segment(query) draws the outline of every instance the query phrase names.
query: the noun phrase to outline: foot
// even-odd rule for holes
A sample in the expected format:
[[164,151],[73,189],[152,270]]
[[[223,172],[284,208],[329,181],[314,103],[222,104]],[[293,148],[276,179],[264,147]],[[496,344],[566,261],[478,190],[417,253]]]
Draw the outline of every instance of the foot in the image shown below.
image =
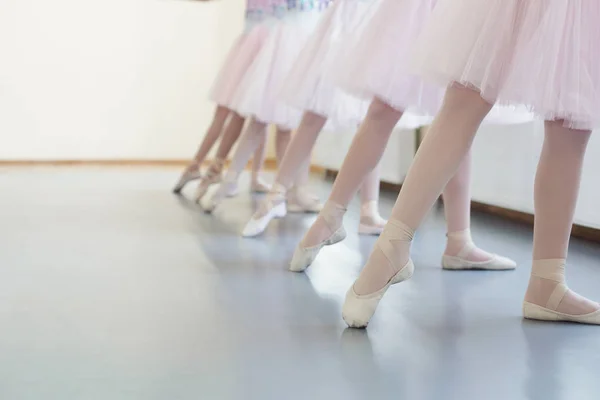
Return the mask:
[[284,218],[287,212],[285,197],[286,189],[280,185],[275,184],[271,192],[263,199],[261,201],[257,210],[245,227],[242,232],[242,237],[254,237],[262,234],[270,222],[272,220],[276,218]]
[[305,187],[294,187],[288,192],[287,205],[288,211],[294,213],[318,213],[323,209],[323,205],[318,198],[314,195],[307,191]]
[[323,208],[316,220],[295,250],[289,269],[294,272],[301,272],[307,269],[312,263],[317,256],[319,252],[324,246],[333,245],[345,239],[346,233],[342,224],[343,219],[346,209],[339,205],[332,202],[328,201]]
[[523,318],[546,321],[554,321],[573,322],[587,324],[600,325],[600,305],[570,290],[566,284],[564,272],[565,268],[565,259],[550,259],[548,260],[534,260],[532,268],[532,272],[523,307]]
[[271,190],[271,186],[266,182],[259,176],[253,176],[251,184],[251,192],[254,193],[262,194],[267,193]]
[[412,229],[401,222],[391,220],[388,224],[377,241],[375,247],[359,277],[347,293],[342,312],[343,319],[350,328],[365,328],[374,314],[382,298],[391,285],[404,281],[412,277],[414,270],[414,263],[409,259],[410,246],[414,233]]
[[212,213],[231,192],[237,188],[237,182],[233,181],[234,182],[223,181],[218,187],[216,191],[207,199],[201,202],[201,205],[204,211],[208,213]]
[[213,185],[221,182],[222,178],[222,172],[224,165],[224,160],[216,159],[209,167],[205,177],[201,180],[196,190],[195,197],[196,204],[200,202],[207,192],[209,188]]
[[194,163],[187,166],[173,189],[173,193],[179,194],[188,183],[194,180],[200,179],[202,176],[200,172],[199,164]]
[[508,258],[489,253],[479,248],[473,243],[469,229],[463,231],[447,233],[448,238],[446,250],[442,258],[442,268],[448,270],[513,270],[517,267],[516,262]]
[[376,201],[365,202],[361,207],[361,210],[359,227],[358,231],[359,235],[373,235],[377,236],[381,234],[384,228],[387,221],[381,217],[378,210],[378,206]]

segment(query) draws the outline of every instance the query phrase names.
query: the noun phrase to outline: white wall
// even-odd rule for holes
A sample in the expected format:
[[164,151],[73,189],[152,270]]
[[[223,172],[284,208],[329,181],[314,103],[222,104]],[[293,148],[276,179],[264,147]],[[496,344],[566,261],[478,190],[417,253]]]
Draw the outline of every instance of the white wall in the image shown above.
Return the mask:
[[[381,161],[381,180],[389,183],[400,184],[403,182],[412,161],[414,155],[416,144],[416,136],[414,130],[402,129],[396,129],[390,138],[383,157]],[[315,149],[313,153],[313,164],[332,170],[339,170],[349,149],[355,134],[355,130],[346,130],[342,132],[324,132],[319,138]]]
[[[533,212],[533,185],[537,164],[543,141],[543,123],[539,121],[521,125],[509,126],[490,126],[482,127],[475,141],[473,151],[473,200],[531,213]],[[584,172],[575,219],[581,225],[600,228],[600,208],[597,203],[600,198],[600,187],[596,174],[600,167],[600,132],[595,132],[592,136],[588,149],[584,166]]]
[[198,144],[211,117],[213,106],[205,100],[212,80],[231,42],[242,28],[244,0],[226,0],[207,2],[184,0],[1,0],[0,9],[0,159],[34,160],[57,159],[188,159]]

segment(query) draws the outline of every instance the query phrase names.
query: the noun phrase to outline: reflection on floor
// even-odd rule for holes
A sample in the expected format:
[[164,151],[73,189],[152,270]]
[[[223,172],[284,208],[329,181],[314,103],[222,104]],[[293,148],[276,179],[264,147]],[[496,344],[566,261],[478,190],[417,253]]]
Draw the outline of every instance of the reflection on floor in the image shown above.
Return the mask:
[[[226,202],[213,216],[204,215],[192,202],[169,193],[179,171],[171,169],[32,168],[0,170],[0,266],[0,399],[54,399],[430,399],[459,400],[576,399],[599,399],[600,328],[527,322],[520,319],[520,306],[528,275],[531,243],[531,229],[483,215],[473,215],[473,232],[479,246],[515,258],[521,266],[516,272],[442,272],[438,263],[445,239],[442,211],[435,210],[414,242],[414,258],[417,268],[414,279],[390,290],[367,331],[347,330],[339,314],[343,297],[376,239],[352,234],[358,224],[355,203],[345,224],[351,235],[342,244],[326,249],[306,275],[285,271],[294,247],[314,217],[296,215],[273,224],[261,239],[241,239],[238,234],[257,200],[245,193]],[[569,284],[584,295],[600,299],[600,246],[575,240],[572,246]],[[383,215],[389,215],[394,196],[388,193],[382,201]],[[316,189],[324,199],[331,184],[316,180]]]

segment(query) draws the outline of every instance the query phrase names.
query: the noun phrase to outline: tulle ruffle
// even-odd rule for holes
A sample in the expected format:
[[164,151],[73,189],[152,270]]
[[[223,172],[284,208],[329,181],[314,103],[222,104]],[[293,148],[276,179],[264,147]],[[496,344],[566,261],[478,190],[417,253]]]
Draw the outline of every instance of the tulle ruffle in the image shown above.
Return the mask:
[[240,35],[235,41],[226,58],[213,84],[208,98],[220,105],[228,107],[232,107],[232,102],[239,85],[250,66],[258,54],[268,36],[268,28],[261,26],[256,26],[248,32]]
[[444,90],[437,85],[427,83],[410,71],[408,54],[423,25],[430,16],[435,0],[385,0],[372,3],[363,17],[360,25],[346,41],[335,64],[336,76],[336,83],[344,90],[363,99],[370,100],[377,97],[396,109],[412,112],[416,114],[434,115],[441,104]]
[[316,12],[289,12],[286,17],[269,29],[269,35],[260,51],[248,69],[237,89],[232,104],[233,109],[243,115],[248,117],[252,116],[259,121],[269,124],[274,124],[286,129],[295,129],[300,121],[301,115],[300,111],[284,103],[279,96],[281,86],[292,68],[302,47],[306,42],[320,14]]
[[366,113],[368,102],[349,95],[338,88],[335,83],[336,63],[340,56],[340,50],[343,43],[355,30],[363,16],[367,6],[365,1],[353,0],[337,0],[322,16],[317,27],[300,53],[291,71],[282,86],[280,96],[283,101],[299,110],[308,111],[327,117],[329,121],[328,128],[333,129],[355,125],[361,122]]
[[413,71],[444,86],[453,82],[478,90],[484,99],[506,105],[524,105],[544,120],[564,120],[565,126],[576,129],[591,129],[598,126],[600,122],[600,2],[583,0],[556,1],[540,0],[440,0],[414,47]]

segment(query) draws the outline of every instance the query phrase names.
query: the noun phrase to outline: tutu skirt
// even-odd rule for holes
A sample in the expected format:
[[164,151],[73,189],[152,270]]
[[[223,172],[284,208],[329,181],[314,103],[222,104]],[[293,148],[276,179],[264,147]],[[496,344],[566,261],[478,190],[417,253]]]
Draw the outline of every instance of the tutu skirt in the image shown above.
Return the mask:
[[269,29],[268,37],[237,88],[232,103],[232,108],[244,116],[253,117],[262,123],[273,124],[286,129],[295,129],[300,121],[301,115],[300,111],[284,103],[279,95],[282,85],[289,73],[315,25],[320,13],[307,11],[302,12],[298,11],[291,16],[286,17],[275,23]]
[[269,30],[265,26],[257,25],[246,33],[241,34],[237,39],[230,50],[216,78],[210,93],[209,98],[216,103],[223,106],[231,108],[233,99],[237,89],[248,69],[258,54],[268,35]]
[[382,0],[370,5],[360,25],[346,41],[335,65],[336,75],[336,84],[349,93],[367,100],[377,97],[396,109],[421,114],[433,115],[437,112],[443,97],[443,89],[439,85],[426,83],[418,75],[411,73],[408,55],[426,20],[430,17],[435,0]]
[[454,82],[478,90],[484,99],[501,104],[526,106],[544,120],[564,120],[565,126],[576,129],[592,129],[600,124],[600,23],[600,2],[585,0],[553,1],[540,0],[440,0],[414,47],[413,58],[413,71],[444,86]]
[[312,112],[328,118],[330,127],[353,126],[361,122],[366,113],[368,102],[347,94],[337,87],[335,83],[336,65],[343,43],[355,30],[363,16],[369,3],[364,0],[336,0],[320,19],[317,27],[304,46],[282,86],[280,94],[282,101],[299,110]]

